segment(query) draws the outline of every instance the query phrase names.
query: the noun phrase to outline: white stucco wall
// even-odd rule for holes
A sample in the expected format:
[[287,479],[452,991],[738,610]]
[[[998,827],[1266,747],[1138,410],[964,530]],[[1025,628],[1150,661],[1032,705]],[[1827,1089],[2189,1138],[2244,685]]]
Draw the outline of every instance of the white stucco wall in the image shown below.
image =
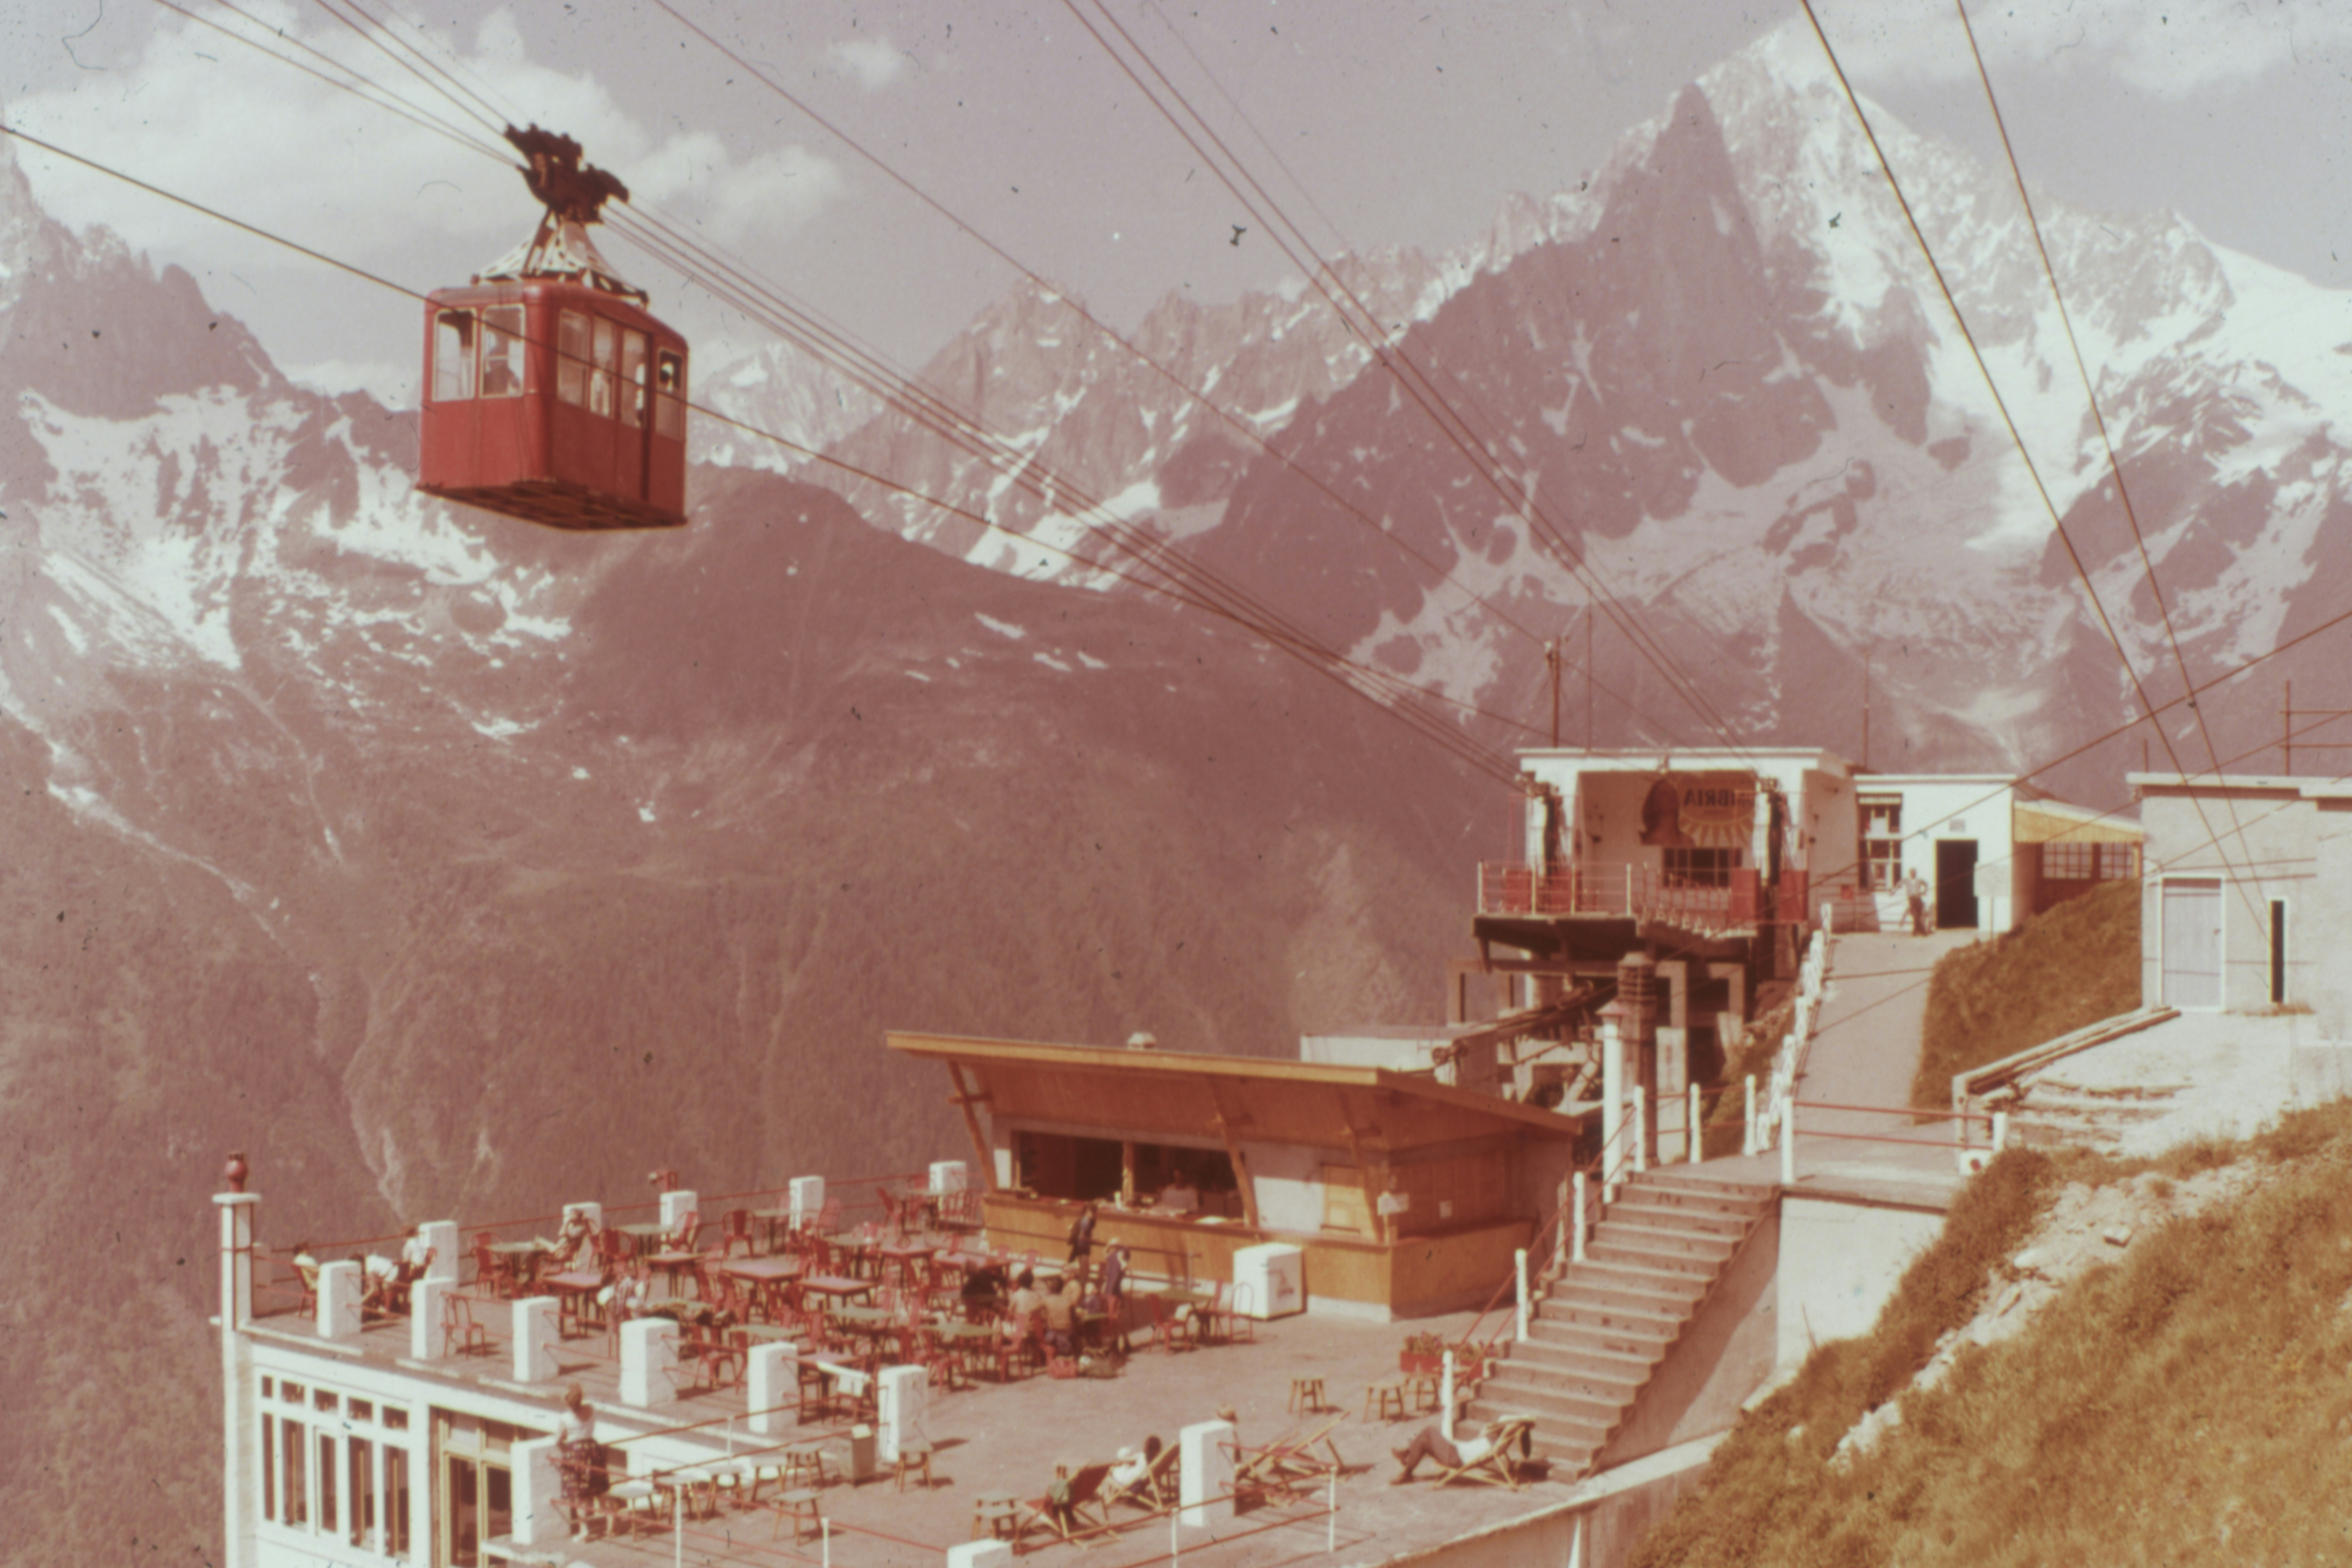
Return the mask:
[[1801,1363],[1814,1344],[1868,1334],[1913,1258],[1939,1234],[1947,1217],[1942,1212],[1849,1200],[1809,1197],[1790,1192],[1782,1199],[1778,1292],[1779,1364],[1784,1368]]

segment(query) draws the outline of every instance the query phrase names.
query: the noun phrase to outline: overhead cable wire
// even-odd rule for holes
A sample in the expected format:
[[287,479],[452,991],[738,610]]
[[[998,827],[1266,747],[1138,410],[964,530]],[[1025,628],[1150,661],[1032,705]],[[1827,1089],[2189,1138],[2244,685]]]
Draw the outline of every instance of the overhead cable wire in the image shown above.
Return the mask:
[[[2192,684],[2185,656],[2092,378],[2029,191],[1978,40],[1962,0],[1954,0],[1979,76],[2082,387],[2159,620],[2184,690]],[[2219,756],[2209,720],[2202,709],[2191,704],[2210,762]],[[2224,804],[2234,820],[2235,802],[2225,797]]]
[[1407,542],[1389,532],[1375,520],[1290,456],[1249,421],[1213,401],[1155,357],[1096,316],[1082,301],[1057,289],[1032,267],[918,184],[738,51],[727,46],[667,0],[652,2],[705,44],[788,104],[925,206],[1039,289],[1061,294],[1064,302],[1089,329],[1206,412],[1249,446],[1265,454],[1396,548],[1531,642],[1546,640],[1486,597],[1466,586]]
[[[429,302],[428,296],[404,285],[70,151],[1,121],[0,135],[11,136],[38,149],[419,302]],[[1447,749],[1460,760],[1506,784],[1517,782],[1517,771],[1504,756],[1477,742],[1456,727],[1410,703],[1374,700],[1381,710]],[[856,477],[914,498],[995,531],[1002,527],[988,519],[699,403],[688,405],[696,413],[772,441]],[[1378,689],[1398,679],[1340,658],[1330,658],[1252,626],[1235,615],[1222,614],[1331,679],[1370,699],[1372,695],[1349,678],[1349,669],[1363,675]],[[1462,706],[1457,700],[1415,687],[1409,689],[1439,701]],[[1058,553],[1069,553],[1047,542],[1015,537]],[[1138,584],[1151,592],[1168,593],[1149,584]]]
[[[1217,150],[1211,153],[1087,16],[1077,0],[1062,0],[1065,6],[1227,190],[1267,230],[1270,240],[1332,308],[1342,324],[1360,340],[1482,481],[1529,528],[1530,536],[1549,538],[1553,553],[1585,587],[1591,602],[1607,596],[1610,618],[1683,701],[1735,752],[1744,751],[1727,721],[1671,649],[1649,632],[1637,613],[1627,614],[1583,555],[1540,507],[1531,490],[1505,473],[1499,460],[1400,344],[1388,343],[1376,314],[1366,307],[1227,144],[1100,0],[1093,6]],[[1235,175],[1250,186],[1265,211],[1234,183]],[[1299,248],[1315,258],[1312,267],[1298,256]],[[1235,171],[1227,174],[1219,155]]]
[[[1854,117],[1865,135],[1890,189],[1971,354],[2086,596],[2132,687],[2144,715],[2153,715],[2156,707],[2114,624],[1979,347],[1941,266],[1927,241],[1887,155],[1827,37],[1811,0],[1800,0]],[[2168,731],[2159,725],[2156,731],[2176,772],[2186,773]],[[2197,805],[2201,821],[2205,814],[2201,801]]]

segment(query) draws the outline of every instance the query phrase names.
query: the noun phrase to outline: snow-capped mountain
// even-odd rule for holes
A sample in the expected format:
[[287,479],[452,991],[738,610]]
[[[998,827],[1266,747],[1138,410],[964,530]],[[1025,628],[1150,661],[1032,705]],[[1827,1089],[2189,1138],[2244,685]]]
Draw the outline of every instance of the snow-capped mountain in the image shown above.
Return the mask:
[[[1443,261],[1403,253],[1340,263],[1391,325],[1381,364],[1310,289],[1208,307],[1171,297],[1136,334],[1137,346],[1216,406],[1213,414],[1090,328],[1066,299],[1019,286],[926,367],[924,384],[998,437],[1013,460],[992,465],[887,414],[835,447],[971,515],[842,485],[863,510],[918,539],[1003,571],[1114,586],[1076,562],[1116,560],[1087,530],[1088,500],[1242,583],[1355,655],[1489,707],[1532,713],[1543,639],[1595,619],[1601,733],[1721,744],[1771,738],[1858,749],[1866,665],[1881,766],[2032,766],[2181,691],[2181,666],[2200,683],[2335,614],[2347,434],[2334,420],[2352,389],[2345,297],[2206,241],[2176,215],[2088,213],[2038,193],[2042,232],[2139,520],[2138,540],[2123,515],[2063,322],[2009,172],[1870,113],[1984,364],[1982,369],[1810,30],[1779,29],[1701,79],[1567,192],[1506,210],[1489,235]],[[2330,683],[2337,660],[2284,659],[2200,708],[2225,760],[2275,731],[2273,674]],[[2082,795],[2114,795],[2125,752],[2110,748],[2054,779]],[[2200,767],[2210,759],[2200,733],[2173,754]],[[1033,493],[1046,468],[1067,487]]]

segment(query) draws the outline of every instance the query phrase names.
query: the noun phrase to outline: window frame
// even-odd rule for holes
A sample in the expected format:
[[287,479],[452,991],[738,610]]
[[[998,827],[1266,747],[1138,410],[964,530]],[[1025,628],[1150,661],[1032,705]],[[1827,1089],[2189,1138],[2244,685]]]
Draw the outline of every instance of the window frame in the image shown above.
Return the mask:
[[[481,334],[479,318],[472,309],[462,307],[439,307],[434,319],[433,363],[428,380],[430,401],[436,404],[468,402],[477,399],[477,352]],[[442,391],[451,365],[457,365],[464,388],[453,394]],[[454,341],[448,332],[454,324],[457,328]],[[457,352],[449,353],[453,340]]]

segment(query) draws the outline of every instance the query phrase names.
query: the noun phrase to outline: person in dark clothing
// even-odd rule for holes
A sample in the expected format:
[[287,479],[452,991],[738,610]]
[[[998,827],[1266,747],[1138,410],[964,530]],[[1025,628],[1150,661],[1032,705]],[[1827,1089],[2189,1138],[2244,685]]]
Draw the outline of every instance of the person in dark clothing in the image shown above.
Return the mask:
[[1097,1220],[1097,1205],[1090,1201],[1084,1205],[1073,1221],[1067,1237],[1068,1249],[1066,1267],[1077,1284],[1080,1293],[1084,1291]]

